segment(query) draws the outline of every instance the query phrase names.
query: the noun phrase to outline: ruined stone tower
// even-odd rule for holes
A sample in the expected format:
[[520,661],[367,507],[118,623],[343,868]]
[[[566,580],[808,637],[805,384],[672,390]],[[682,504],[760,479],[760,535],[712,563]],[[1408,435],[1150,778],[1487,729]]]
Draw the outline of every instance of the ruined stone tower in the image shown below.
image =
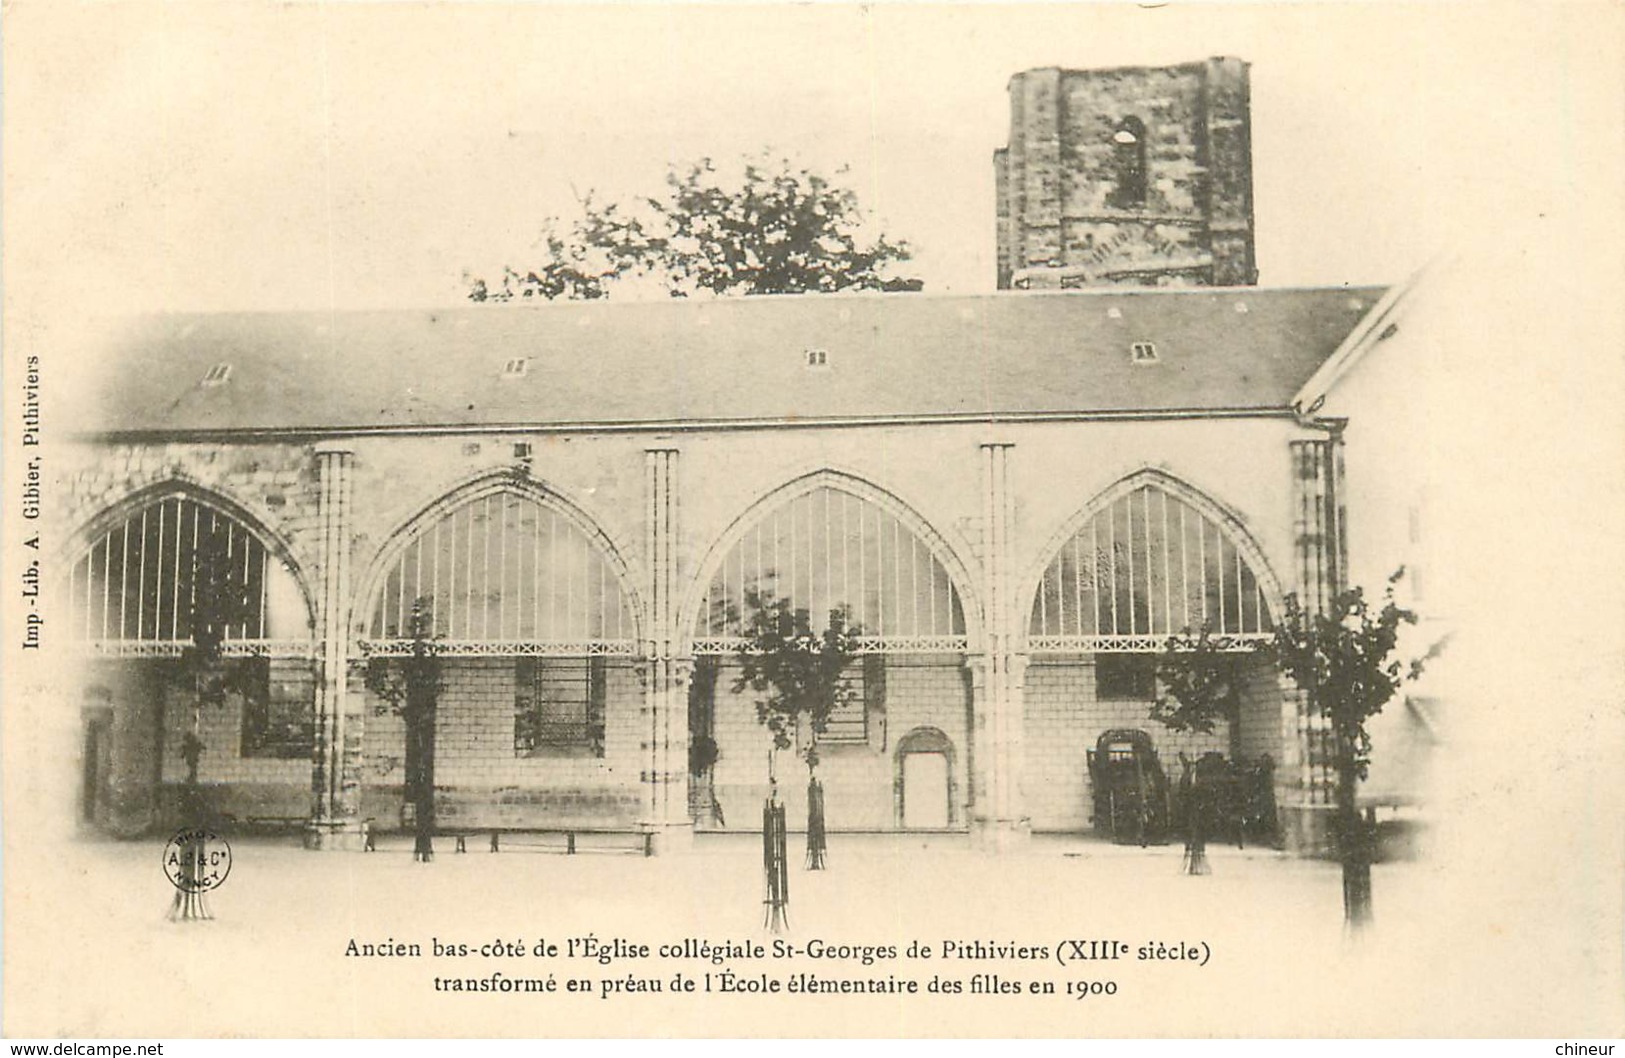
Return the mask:
[[995,151],[998,288],[1036,289],[1110,285],[1250,285],[1256,283],[1252,202],[1248,64],[1236,58],[1221,57],[1181,65],[1084,70],[1036,69],[1017,74],[1010,80],[1011,124],[1008,146]]

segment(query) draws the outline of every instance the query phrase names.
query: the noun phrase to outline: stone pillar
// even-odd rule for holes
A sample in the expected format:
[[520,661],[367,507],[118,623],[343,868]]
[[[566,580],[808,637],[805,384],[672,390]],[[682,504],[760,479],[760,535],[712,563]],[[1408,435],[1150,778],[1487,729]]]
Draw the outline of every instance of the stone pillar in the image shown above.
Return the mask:
[[1343,503],[1343,461],[1341,439],[1335,435],[1327,439],[1295,441],[1291,443],[1293,470],[1294,533],[1298,596],[1303,606],[1312,612],[1322,611],[1344,584],[1347,564],[1346,513]]
[[645,595],[648,622],[639,669],[645,693],[642,781],[644,785],[643,828],[652,835],[651,847],[654,852],[675,852],[692,845],[693,826],[688,807],[688,689],[693,659],[679,656],[677,547],[679,451],[671,448],[651,448],[646,451],[645,480],[645,550],[648,572]]
[[1026,656],[1014,653],[1017,642],[1013,578],[1010,574],[1010,532],[1013,521],[1013,502],[1008,485],[1008,455],[1012,444],[995,442],[981,445],[983,523],[982,554],[984,614],[984,653],[971,659],[975,742],[973,748],[977,780],[973,779],[972,825],[980,840],[996,848],[1024,839],[1030,829],[1021,788],[1023,761],[1023,705]]
[[320,562],[321,574],[317,636],[321,652],[318,662],[315,739],[312,775],[312,811],[304,839],[307,849],[361,849],[364,838],[360,807],[364,694],[352,694],[349,685],[349,644],[350,554],[353,452],[342,444],[326,443],[316,446],[319,475]]
[[[1296,587],[1301,605],[1310,613],[1322,612],[1345,585],[1347,563],[1346,514],[1343,502],[1343,455],[1340,435],[1334,434],[1326,438],[1291,441]],[[1312,710],[1306,696],[1290,678],[1281,677],[1283,759],[1276,776],[1278,805],[1283,834],[1290,849],[1302,855],[1319,855],[1328,852],[1330,823],[1335,807],[1335,776],[1332,765],[1329,723]]]

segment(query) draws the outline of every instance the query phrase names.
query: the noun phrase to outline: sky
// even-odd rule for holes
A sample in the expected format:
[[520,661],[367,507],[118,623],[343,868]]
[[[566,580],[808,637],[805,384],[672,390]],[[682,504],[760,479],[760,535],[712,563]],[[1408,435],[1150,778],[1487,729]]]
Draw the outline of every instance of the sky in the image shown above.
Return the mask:
[[1251,61],[1257,257],[1264,286],[1384,283],[1404,279],[1455,238],[1547,201],[1612,187],[1619,156],[1618,20],[1590,6],[1387,5],[835,5],[703,7],[509,5],[55,5],[26,0],[8,5],[5,47],[5,283],[9,310],[84,309],[87,289],[98,312],[434,306],[461,301],[466,271],[489,276],[534,259],[539,225],[589,191],[612,197],[657,190],[670,163],[771,150],[826,171],[841,166],[880,226],[915,247],[912,269],[933,293],[980,293],[994,289],[992,152],[1008,138],[1008,77],[1030,67],[1176,63],[1224,53]]

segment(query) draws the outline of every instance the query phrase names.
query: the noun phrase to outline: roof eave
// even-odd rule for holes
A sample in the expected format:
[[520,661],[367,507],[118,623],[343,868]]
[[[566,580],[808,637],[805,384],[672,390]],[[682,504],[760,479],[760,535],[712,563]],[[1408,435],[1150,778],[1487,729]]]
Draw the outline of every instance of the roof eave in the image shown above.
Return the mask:
[[1149,421],[1192,419],[1293,419],[1297,413],[1289,406],[1268,404],[1214,407],[1048,411],[886,414],[843,416],[716,419],[620,420],[542,423],[516,421],[329,426],[219,427],[143,428],[78,431],[71,438],[86,443],[151,443],[177,441],[304,439],[338,437],[463,434],[664,433],[790,429],[876,427],[907,425],[1025,424],[1050,422]]
[[1388,289],[1295,394],[1290,403],[1296,415],[1303,421],[1313,420],[1339,382],[1384,338],[1389,325],[1396,322],[1413,293],[1425,279],[1443,268],[1454,256],[1454,252],[1446,251],[1431,259],[1403,282]]

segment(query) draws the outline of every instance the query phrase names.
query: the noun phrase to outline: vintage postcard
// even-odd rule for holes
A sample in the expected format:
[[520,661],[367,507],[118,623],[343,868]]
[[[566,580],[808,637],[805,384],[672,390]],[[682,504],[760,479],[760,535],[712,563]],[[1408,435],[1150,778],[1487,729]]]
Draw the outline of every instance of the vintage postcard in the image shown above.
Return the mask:
[[8,1037],[1613,1037],[1625,1032],[1625,586],[1621,267],[1625,28],[1616,4],[1060,5],[48,4],[21,0],[4,11],[4,1026]]

